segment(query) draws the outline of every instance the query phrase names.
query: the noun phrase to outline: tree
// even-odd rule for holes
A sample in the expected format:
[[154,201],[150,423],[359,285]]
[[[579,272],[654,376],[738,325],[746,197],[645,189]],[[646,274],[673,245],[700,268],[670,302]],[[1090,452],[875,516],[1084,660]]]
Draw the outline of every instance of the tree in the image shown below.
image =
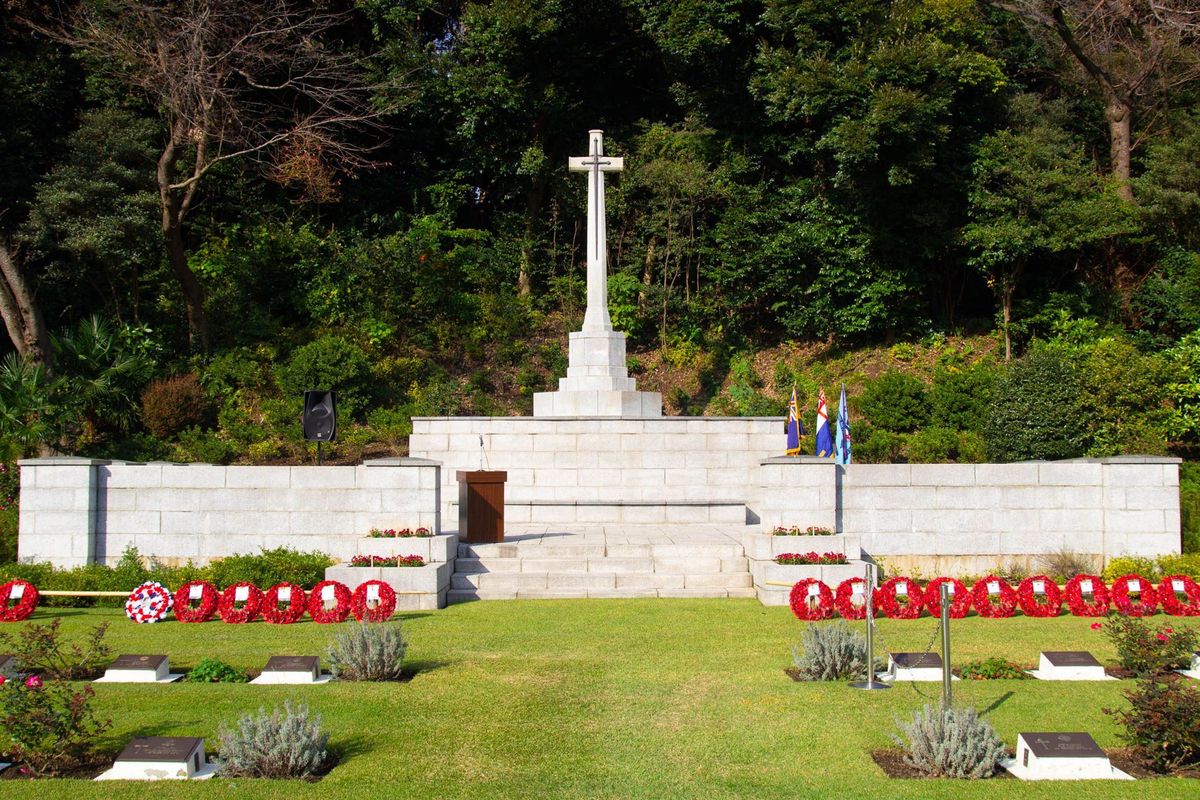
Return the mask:
[[1200,77],[1200,31],[1195,24],[1200,16],[1200,3],[1195,0],[989,0],[995,6],[1018,15],[1034,32],[1048,34],[1059,42],[1083,77],[1103,96],[1110,143],[1110,168],[1119,196],[1132,203],[1131,158],[1134,147],[1133,126],[1135,116],[1148,113],[1160,105],[1168,94]]
[[254,161],[274,181],[302,186],[308,196],[328,199],[336,193],[335,173],[369,167],[371,145],[359,135],[375,127],[385,109],[371,103],[373,92],[363,60],[341,41],[353,18],[323,2],[314,4],[277,0],[173,0],[156,4],[134,0],[97,0],[77,6],[72,16],[49,21],[28,19],[33,28],[81,50],[95,73],[114,80],[137,92],[161,117],[165,135],[157,160],[156,176],[163,236],[170,266],[186,300],[190,342],[194,349],[207,349],[208,332],[204,289],[188,263],[185,226],[204,178],[217,165],[237,159]]
[[52,363],[53,352],[50,343],[49,332],[35,298],[19,256],[7,241],[0,240],[0,300],[0,312],[9,336],[19,355],[30,363],[49,369]]
[[1030,98],[1021,98],[1014,106],[1014,117],[1040,121],[1027,130],[1001,130],[985,138],[978,147],[968,206],[969,221],[962,230],[962,240],[972,252],[968,261],[980,271],[1001,306],[1006,361],[1013,357],[1010,329],[1015,294],[1028,267],[1071,253],[1077,262],[1083,249],[1139,229],[1130,208],[1107,189],[1106,181],[1094,172],[1082,148],[1063,129],[1047,119],[1051,112],[1030,102]]

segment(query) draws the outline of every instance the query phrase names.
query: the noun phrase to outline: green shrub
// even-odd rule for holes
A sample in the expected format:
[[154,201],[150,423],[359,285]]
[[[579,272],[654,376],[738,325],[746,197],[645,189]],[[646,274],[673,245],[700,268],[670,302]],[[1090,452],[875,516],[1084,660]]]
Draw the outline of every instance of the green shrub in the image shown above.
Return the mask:
[[101,623],[76,640],[64,640],[60,634],[61,617],[55,617],[47,624],[29,623],[14,634],[0,631],[0,643],[4,650],[14,655],[23,670],[37,673],[43,678],[57,680],[78,680],[93,677],[110,661],[111,649],[103,642],[109,623]]
[[1114,716],[1124,729],[1118,735],[1131,746],[1140,757],[1161,772],[1200,767],[1200,691],[1184,680],[1144,680],[1123,694],[1130,703],[1130,708],[1121,710],[1105,709],[1106,713]]
[[905,750],[905,762],[925,775],[971,779],[986,778],[996,773],[998,761],[1005,755],[1004,746],[991,725],[980,718],[974,708],[949,708],[926,704],[922,710],[915,712],[911,723],[898,723],[903,737],[892,735],[893,740]]
[[197,665],[186,674],[184,680],[188,682],[201,683],[246,683],[248,679],[245,673],[217,659],[206,657],[200,660]]
[[324,579],[324,570],[337,562],[332,557],[318,551],[304,552],[284,547],[263,550],[257,555],[235,555],[213,562],[208,568],[209,579],[220,588],[239,582],[249,582],[261,587],[268,587],[281,582],[287,582],[302,586],[312,586]]
[[335,678],[352,681],[385,681],[400,680],[402,667],[408,644],[398,621],[383,623],[363,623],[347,627],[335,637],[328,648],[327,655],[332,674]]
[[1180,467],[1181,544],[1183,553],[1200,553],[1200,463],[1190,463],[1184,462]]
[[1159,355],[1140,353],[1125,337],[1107,337],[1095,343],[1087,355],[1080,373],[1082,386],[1081,405],[1087,430],[1088,455],[1097,457],[1125,454],[1166,454],[1169,411],[1165,386],[1169,379],[1165,362]]
[[[299,552],[286,547],[266,550],[257,555],[237,555],[215,561],[203,567],[190,564],[168,567],[151,560],[148,566],[143,566],[136,550],[131,548],[116,567],[95,564],[68,569],[57,569],[48,563],[18,563],[0,564],[0,582],[16,578],[26,579],[39,588],[69,591],[131,591],[146,580],[155,580],[169,587],[177,587],[191,580],[207,580],[221,588],[240,581],[248,581],[265,588],[284,581],[306,586],[313,586],[324,578],[324,570],[336,562],[327,555],[319,552]],[[122,606],[125,600],[118,598],[53,597],[42,600],[45,605],[53,607]]]
[[960,439],[958,432],[947,428],[927,427],[908,437],[906,449],[907,460],[913,463],[943,463],[959,461]]
[[7,738],[9,746],[0,748],[34,777],[51,777],[71,770],[89,761],[99,738],[111,725],[111,721],[98,719],[91,707],[94,691],[91,686],[76,687],[67,682],[51,681],[43,684],[35,680],[34,685],[18,680],[11,680],[0,686],[0,742]]
[[1163,576],[1156,559],[1147,557],[1120,556],[1111,559],[1105,567],[1101,575],[1106,582],[1111,582],[1120,577],[1127,574],[1138,574],[1151,581],[1156,582]]
[[1077,373],[1067,356],[1054,349],[1043,345],[1033,347],[1025,357],[1011,363],[998,380],[993,391],[993,398],[985,429],[989,458],[1002,462],[1037,459],[1059,459],[1079,457],[1084,454],[1085,431],[1080,406],[1081,387]]
[[1102,627],[1105,634],[1116,650],[1121,666],[1139,677],[1162,675],[1176,669],[1189,668],[1192,656],[1200,641],[1200,632],[1188,627],[1167,625],[1153,627],[1142,618],[1110,613]]
[[238,448],[222,438],[216,432],[206,431],[197,427],[183,431],[179,437],[179,441],[172,450],[171,455],[172,460],[180,462],[218,464],[226,464],[238,455]]
[[320,716],[310,718],[307,706],[303,704],[293,709],[289,701],[285,701],[284,710],[276,709],[269,714],[260,708],[257,714],[247,714],[239,719],[235,728],[222,727],[219,733],[222,774],[228,777],[280,778],[305,778],[319,774],[328,761],[328,735],[323,731]]
[[1200,553],[1194,552],[1186,552],[1182,554],[1172,554],[1160,556],[1156,559],[1157,568],[1160,575],[1170,575],[1185,574],[1200,582]]
[[[908,436],[876,428],[865,422],[852,423],[853,445],[853,461],[860,463],[895,463],[904,460]],[[805,438],[811,443],[811,435]]]
[[974,680],[1012,679],[1028,679],[1032,678],[1019,664],[999,657],[993,657],[987,659],[968,662],[961,667],[960,672],[962,678]]
[[811,681],[824,681],[862,679],[866,677],[868,657],[865,639],[862,635],[852,630],[842,621],[822,624],[809,624],[804,627],[800,644],[793,649],[794,668],[791,673],[797,679]]
[[911,374],[893,370],[884,373],[877,379],[868,383],[860,401],[862,411],[874,427],[896,433],[907,433],[923,426],[929,417],[929,400],[928,393],[922,381]]
[[277,383],[286,397],[299,398],[305,390],[334,390],[337,394],[338,413],[348,419],[365,410],[372,397],[373,383],[369,358],[360,347],[340,337],[324,336],[296,350],[285,364],[277,369]]
[[168,439],[189,428],[202,425],[210,419],[211,407],[196,375],[189,373],[155,381],[149,384],[142,396],[142,420],[147,429],[156,437]]
[[930,421],[932,425],[957,430],[978,432],[982,430],[990,406],[993,387],[997,377],[997,370],[989,364],[981,362],[967,369],[945,367],[936,369],[929,395],[931,408]]

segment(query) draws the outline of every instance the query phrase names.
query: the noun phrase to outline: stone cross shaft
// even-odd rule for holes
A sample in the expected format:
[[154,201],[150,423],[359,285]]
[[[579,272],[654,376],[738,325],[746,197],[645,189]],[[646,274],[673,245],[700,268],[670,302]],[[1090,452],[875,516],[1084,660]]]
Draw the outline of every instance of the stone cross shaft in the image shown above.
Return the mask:
[[590,130],[589,156],[569,158],[569,170],[588,173],[587,230],[587,306],[582,330],[613,330],[607,305],[607,262],[604,172],[620,172],[623,168],[623,158],[603,156],[603,134],[601,130]]

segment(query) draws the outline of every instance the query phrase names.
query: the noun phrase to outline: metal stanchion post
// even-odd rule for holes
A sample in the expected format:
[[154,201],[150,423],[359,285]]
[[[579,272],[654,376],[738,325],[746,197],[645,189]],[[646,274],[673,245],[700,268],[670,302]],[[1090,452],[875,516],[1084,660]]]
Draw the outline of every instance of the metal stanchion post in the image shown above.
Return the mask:
[[949,708],[951,704],[951,683],[952,679],[951,666],[950,631],[950,585],[947,581],[940,584],[940,599],[943,673],[942,677],[943,687],[943,708]]
[[867,675],[865,681],[851,682],[849,687],[866,690],[874,690],[891,689],[890,685],[876,680],[875,673],[874,650],[874,630],[873,595],[875,580],[875,565],[869,562],[866,566],[866,574],[864,580],[864,601],[865,605],[867,666]]

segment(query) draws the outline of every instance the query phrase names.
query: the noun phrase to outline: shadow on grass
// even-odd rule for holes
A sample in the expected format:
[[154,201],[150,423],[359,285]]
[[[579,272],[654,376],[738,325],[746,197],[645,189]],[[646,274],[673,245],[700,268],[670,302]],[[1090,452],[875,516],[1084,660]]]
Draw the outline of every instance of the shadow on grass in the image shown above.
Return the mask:
[[327,774],[335,768],[345,764],[356,757],[368,754],[373,750],[373,743],[371,739],[361,735],[356,735],[350,738],[331,743],[328,748],[332,757],[327,769],[322,774]]
[[1009,691],[999,697],[986,708],[981,711],[979,715],[982,717],[997,709],[1014,696],[1015,692]]
[[448,666],[453,662],[448,661],[430,660],[419,660],[406,663],[402,671],[400,681],[406,683],[411,681],[419,675],[437,670],[443,667]]

